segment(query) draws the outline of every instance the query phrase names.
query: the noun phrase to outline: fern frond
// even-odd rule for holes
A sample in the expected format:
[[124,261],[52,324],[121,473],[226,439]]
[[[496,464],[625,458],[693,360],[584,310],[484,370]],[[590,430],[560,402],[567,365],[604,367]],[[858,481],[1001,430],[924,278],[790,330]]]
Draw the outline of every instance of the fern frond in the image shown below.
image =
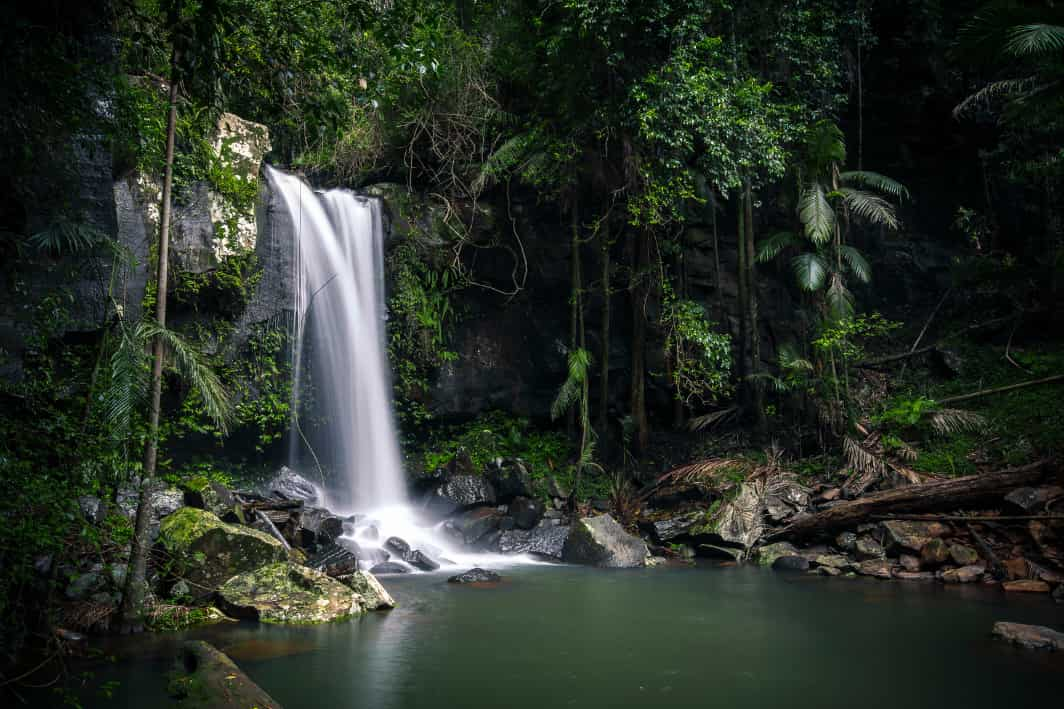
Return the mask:
[[137,411],[142,410],[146,399],[150,380],[149,359],[145,341],[137,335],[137,328],[130,327],[120,320],[117,345],[110,358],[110,380],[107,387],[102,391],[100,401],[104,421],[113,438],[117,441],[127,440],[132,430],[132,423]]
[[953,109],[954,118],[958,119],[979,108],[986,108],[994,99],[1004,96],[1015,96],[1026,91],[1036,83],[1036,77],[1030,76],[1017,79],[1008,79],[992,82],[967,97]]
[[694,417],[688,422],[688,429],[693,432],[701,431],[712,427],[722,422],[735,415],[738,411],[737,407],[730,407],[728,408],[711,412],[700,416]]
[[799,202],[799,217],[804,227],[806,237],[810,239],[814,244],[821,245],[830,240],[835,229],[836,217],[822,185],[814,181],[803,190]]
[[882,458],[874,453],[852,438],[848,436],[843,439],[843,453],[850,467],[856,472],[862,474],[870,474],[881,475],[886,469],[886,465]]
[[146,322],[138,325],[138,336],[147,342],[157,337],[161,339],[168,358],[178,371],[182,378],[194,387],[201,396],[205,413],[224,435],[233,416],[228,394],[217,375],[197,349],[185,340],[177,333],[155,323]]
[[1021,57],[1048,54],[1064,50],[1064,26],[1041,23],[1016,26],[1010,30],[1008,40],[1005,45],[1005,51],[1014,56]]

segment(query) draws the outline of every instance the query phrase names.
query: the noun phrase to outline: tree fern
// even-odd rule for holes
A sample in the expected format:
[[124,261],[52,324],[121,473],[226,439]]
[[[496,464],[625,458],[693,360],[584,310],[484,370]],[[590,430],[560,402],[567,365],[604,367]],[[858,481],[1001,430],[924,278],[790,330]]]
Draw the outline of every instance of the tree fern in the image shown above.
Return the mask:
[[829,286],[825,294],[825,300],[830,314],[837,320],[852,316],[854,312],[854,298],[852,293],[846,286],[840,274],[834,272]]
[[910,195],[906,187],[899,182],[876,172],[866,171],[847,171],[839,174],[839,181],[844,185],[852,185],[867,188],[900,199],[908,199]]
[[863,255],[856,248],[846,245],[839,246],[839,253],[851,272],[857,279],[863,283],[868,283],[871,279],[871,267]]
[[774,259],[784,250],[799,243],[797,238],[792,232],[778,232],[761,241],[758,245],[757,261],[760,263],[766,263]]
[[818,253],[808,252],[795,256],[791,263],[792,270],[800,288],[807,291],[814,291],[820,289],[826,281],[829,269],[828,265]]
[[805,234],[813,243],[818,245],[823,244],[830,240],[834,232],[836,221],[835,214],[827,198],[823,185],[819,182],[813,182],[804,189],[801,195],[799,203],[799,216],[805,230]]
[[899,229],[900,225],[893,205],[883,198],[870,192],[844,187],[839,190],[846,205],[853,215],[862,220],[875,225],[884,226],[895,231]]
[[1045,54],[1050,54],[1064,50],[1064,26],[1042,23],[1036,23],[1017,26],[1011,29],[1005,47],[1005,51],[1015,56],[1029,56]]
[[560,388],[551,407],[551,417],[554,421],[563,415],[579,401],[583,390],[583,386],[586,381],[591,362],[590,354],[587,350],[581,348],[571,351],[568,358],[568,374],[567,378]]

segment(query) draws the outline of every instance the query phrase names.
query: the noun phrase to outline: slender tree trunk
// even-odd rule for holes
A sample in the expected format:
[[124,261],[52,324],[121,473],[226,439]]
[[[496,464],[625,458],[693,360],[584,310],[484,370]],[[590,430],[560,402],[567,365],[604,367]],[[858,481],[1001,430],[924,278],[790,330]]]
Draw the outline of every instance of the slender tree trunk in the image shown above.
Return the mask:
[[[676,393],[673,402],[673,427],[681,430],[685,421],[685,411],[684,402],[681,396],[681,389],[677,367],[679,363],[679,357],[670,357],[666,341],[665,361],[668,367],[667,376],[673,383]],[[683,251],[685,240],[681,240],[679,253],[676,258],[675,270],[677,274],[678,281],[676,290],[679,297],[686,299],[687,295],[687,282],[685,272],[685,265],[683,257]]]
[[609,224],[608,220],[603,223],[601,253],[602,265],[601,284],[602,282],[601,343],[600,358],[601,362],[598,423],[600,445],[604,447],[608,439],[609,373],[611,300],[610,283],[610,239]]
[[[148,527],[151,510],[151,490],[155,475],[157,460],[164,355],[162,338],[156,337],[153,342],[153,359],[148,434],[140,483],[140,491],[130,558],[119,616],[119,632],[136,632],[143,628],[143,615],[146,586],[146,569],[148,549]],[[161,199],[156,292],[156,321],[159,327],[165,327],[166,319],[168,269],[168,250],[178,91],[176,55],[172,57],[164,175]]]
[[[580,290],[581,286],[580,269],[579,218],[578,208],[574,197],[571,209],[571,251],[570,255],[571,277],[570,322],[570,352],[575,351],[579,346]],[[570,439],[576,436],[577,412],[574,408],[570,408],[567,417],[567,429]]]
[[745,215],[743,242],[740,247],[744,251],[747,331],[748,344],[747,369],[747,383],[749,390],[749,407],[755,423],[755,429],[758,435],[763,435],[767,427],[764,408],[762,381],[754,376],[759,373],[761,357],[760,348],[760,333],[758,325],[758,308],[756,272],[755,237],[753,219],[753,202],[750,182],[748,178],[745,183],[742,207]]
[[645,402],[645,352],[647,323],[645,310],[647,291],[644,281],[647,262],[647,237],[644,229],[637,229],[634,238],[634,247],[632,257],[631,291],[632,307],[632,361],[631,384],[631,414],[637,431],[636,444],[637,455],[643,456],[649,443],[649,430]]
[[744,197],[740,195],[737,206],[737,276],[738,288],[739,350],[738,373],[740,380],[740,390],[744,399],[743,406],[747,405],[745,399],[747,390],[746,385],[746,377],[750,374],[748,364],[749,350],[748,333],[747,276],[745,240],[745,212]]
[[717,218],[717,204],[715,195],[711,195],[711,216],[713,240],[714,266],[715,279],[714,281],[717,294],[717,299],[718,317],[721,323],[725,323],[727,314],[726,315],[724,304],[719,251],[719,244]]

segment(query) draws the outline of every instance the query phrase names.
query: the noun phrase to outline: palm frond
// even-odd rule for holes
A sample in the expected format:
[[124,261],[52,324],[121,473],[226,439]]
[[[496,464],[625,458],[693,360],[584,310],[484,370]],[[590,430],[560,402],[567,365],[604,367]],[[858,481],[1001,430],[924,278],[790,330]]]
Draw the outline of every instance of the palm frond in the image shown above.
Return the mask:
[[586,380],[591,361],[590,353],[582,348],[571,351],[568,357],[568,376],[560,388],[551,406],[551,420],[556,420],[566,413],[569,409],[579,401],[583,392],[583,385]]
[[658,485],[677,483],[709,484],[716,485],[725,473],[736,471],[742,472],[744,477],[753,468],[747,460],[728,458],[714,458],[700,461],[675,468],[661,475],[656,481]]
[[836,319],[841,319],[846,318],[852,315],[854,311],[854,297],[852,293],[846,286],[839,274],[832,274],[831,284],[827,290],[825,298],[830,314]]
[[910,197],[909,192],[905,186],[894,180],[879,173],[868,171],[848,171],[840,173],[839,178],[840,182],[845,185],[853,185],[866,188],[904,200]]
[[147,342],[157,337],[161,339],[168,357],[183,379],[193,386],[201,396],[205,413],[224,435],[227,431],[233,415],[228,394],[217,375],[197,349],[185,340],[177,333],[155,323],[145,322],[138,326],[139,334]]
[[532,130],[517,134],[505,141],[485,159],[472,185],[473,191],[480,192],[512,173],[521,171],[522,166],[537,149],[538,131]]
[[126,325],[124,321],[120,321],[117,344],[110,357],[110,380],[100,395],[100,402],[105,424],[115,441],[127,440],[132,430],[132,423],[136,412],[141,411],[147,396],[150,376],[148,355],[145,340],[138,336],[137,328]]
[[849,467],[859,474],[871,474],[880,475],[885,472],[887,466],[882,458],[851,437],[847,436],[843,440],[843,453]]
[[758,244],[757,261],[760,263],[766,263],[777,257],[784,249],[799,244],[798,240],[792,232],[778,232],[763,240]]
[[738,411],[737,407],[731,407],[715,411],[692,418],[687,425],[689,430],[693,432],[701,431],[712,427],[722,422],[735,415]]
[[1040,23],[1016,26],[1009,31],[1008,39],[1005,45],[1005,51],[1014,56],[1021,57],[1053,53],[1064,50],[1064,26]]
[[842,194],[845,203],[851,212],[860,219],[876,225],[884,226],[895,231],[900,228],[900,223],[897,218],[894,206],[883,198],[870,192],[851,188],[842,188],[838,191]]
[[815,291],[822,287],[826,280],[828,272],[828,265],[817,253],[807,252],[794,257],[791,264],[796,279],[800,288],[806,291]]
[[856,248],[843,244],[840,248],[840,254],[843,260],[857,279],[864,283],[870,282],[871,278],[871,267],[863,255]]
[[809,132],[805,142],[805,149],[808,159],[816,173],[823,173],[830,164],[841,164],[846,162],[846,150],[844,134],[834,122],[829,120],[823,120],[816,123]]
[[931,416],[930,423],[934,431],[940,435],[951,435],[963,432],[979,432],[986,429],[987,421],[981,414],[965,410],[947,408],[936,411]]
[[834,231],[836,219],[834,211],[828,201],[823,185],[814,181],[803,190],[799,202],[799,217],[804,227],[806,237],[810,239],[814,244],[821,245],[830,240]]
[[28,240],[31,246],[39,251],[49,253],[55,256],[71,255],[87,251],[104,242],[105,238],[101,231],[86,223],[65,217],[60,217],[43,230],[30,236]]
[[1036,83],[1036,77],[1029,76],[1021,78],[1000,80],[992,82],[967,97],[953,109],[954,118],[958,119],[977,109],[988,107],[993,100],[1005,96],[1015,96],[1023,93]]

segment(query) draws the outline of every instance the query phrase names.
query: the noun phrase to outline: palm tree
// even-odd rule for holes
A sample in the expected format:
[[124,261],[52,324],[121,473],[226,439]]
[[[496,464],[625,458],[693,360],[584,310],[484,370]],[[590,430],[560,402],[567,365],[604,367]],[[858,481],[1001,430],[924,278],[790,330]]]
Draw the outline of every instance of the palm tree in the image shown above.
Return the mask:
[[802,226],[801,235],[782,231],[766,239],[759,245],[757,258],[759,262],[771,261],[787,249],[804,247],[808,248],[791,259],[791,268],[800,288],[806,292],[822,294],[821,302],[825,316],[838,320],[853,313],[853,296],[846,279],[852,277],[863,283],[871,281],[871,267],[860,251],[847,243],[850,225],[859,222],[896,231],[901,227],[895,207],[888,199],[906,199],[909,193],[903,185],[881,174],[868,171],[842,171],[841,166],[847,157],[843,133],[833,122],[821,121],[814,126],[806,144],[808,161],[799,172],[798,216]]

